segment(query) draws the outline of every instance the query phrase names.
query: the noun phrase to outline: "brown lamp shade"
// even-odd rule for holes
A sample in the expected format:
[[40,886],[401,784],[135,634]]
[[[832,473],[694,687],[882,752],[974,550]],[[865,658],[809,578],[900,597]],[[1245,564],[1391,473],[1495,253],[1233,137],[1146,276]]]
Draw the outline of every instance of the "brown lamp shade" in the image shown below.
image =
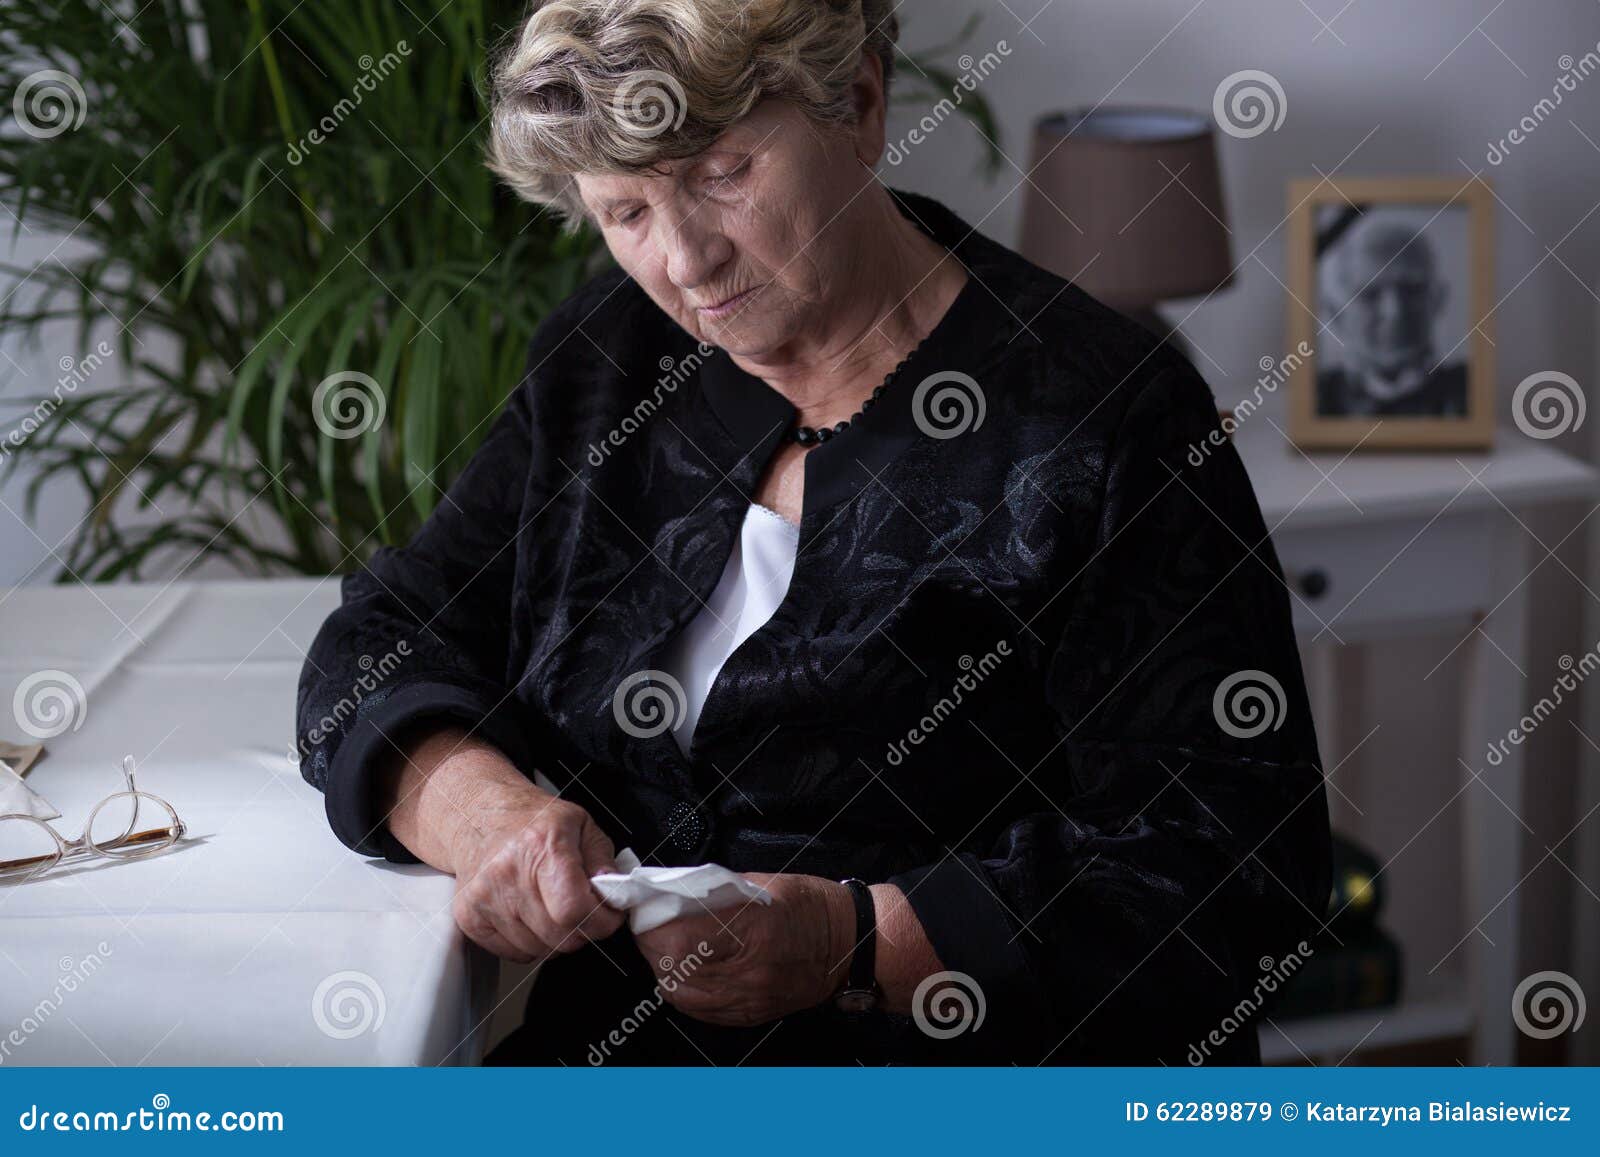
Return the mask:
[[1197,113],[1155,109],[1101,108],[1044,117],[1035,125],[1030,183],[1025,202],[1021,252],[1035,263],[1075,282],[1108,305],[1125,310],[1145,309],[1165,300],[1207,294],[1231,282],[1233,265],[1211,120]]

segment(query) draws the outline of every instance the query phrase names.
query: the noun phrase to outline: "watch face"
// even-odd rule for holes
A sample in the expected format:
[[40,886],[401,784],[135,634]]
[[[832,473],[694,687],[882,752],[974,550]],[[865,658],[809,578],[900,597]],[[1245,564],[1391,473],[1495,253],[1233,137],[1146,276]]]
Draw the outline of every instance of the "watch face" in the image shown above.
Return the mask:
[[868,989],[847,989],[836,996],[836,1006],[840,1011],[850,1013],[857,1013],[869,1011],[877,1006],[877,997],[876,993]]

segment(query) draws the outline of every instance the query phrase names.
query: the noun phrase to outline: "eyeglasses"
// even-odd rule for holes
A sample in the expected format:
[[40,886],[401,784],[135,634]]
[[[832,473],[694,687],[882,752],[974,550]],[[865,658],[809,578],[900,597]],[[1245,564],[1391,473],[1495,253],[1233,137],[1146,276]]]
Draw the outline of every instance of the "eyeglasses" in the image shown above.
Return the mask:
[[[0,814],[0,880],[14,884],[34,879],[69,859],[91,856],[131,860],[157,855],[175,845],[186,834],[186,827],[171,805],[159,797],[137,790],[134,757],[126,756],[120,767],[127,789],[107,796],[94,807],[79,838],[66,840],[49,822],[27,814]],[[146,825],[141,828],[141,813]]]

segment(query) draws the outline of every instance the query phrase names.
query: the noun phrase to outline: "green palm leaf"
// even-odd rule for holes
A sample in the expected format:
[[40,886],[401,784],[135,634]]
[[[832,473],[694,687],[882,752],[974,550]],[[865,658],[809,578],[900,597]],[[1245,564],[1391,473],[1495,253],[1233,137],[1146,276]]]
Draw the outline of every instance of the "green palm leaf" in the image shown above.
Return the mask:
[[[48,409],[46,423],[0,462],[0,477],[25,469],[24,506],[31,518],[43,486],[69,478],[85,489],[91,512],[61,551],[60,578],[106,579],[182,569],[209,554],[256,573],[325,573],[410,536],[473,452],[519,376],[528,339],[549,311],[608,261],[594,234],[562,235],[550,215],[515,201],[483,167],[485,52],[523,17],[526,0],[62,0],[8,5],[0,30],[0,109],[43,69],[59,70],[81,87],[82,126],[57,133],[0,132],[0,204],[14,221],[6,233],[70,233],[73,243],[32,266],[0,266],[17,284],[0,291],[0,339],[43,344],[63,322],[75,323],[79,351],[106,339],[137,372],[129,382],[109,363],[64,397],[36,382],[0,419],[0,432],[35,406]],[[374,380],[387,416],[354,440],[331,435],[313,410],[318,383],[345,372]],[[914,60],[902,72],[901,100],[937,99],[950,74],[933,59]],[[980,99],[963,106],[992,137],[992,118]]]

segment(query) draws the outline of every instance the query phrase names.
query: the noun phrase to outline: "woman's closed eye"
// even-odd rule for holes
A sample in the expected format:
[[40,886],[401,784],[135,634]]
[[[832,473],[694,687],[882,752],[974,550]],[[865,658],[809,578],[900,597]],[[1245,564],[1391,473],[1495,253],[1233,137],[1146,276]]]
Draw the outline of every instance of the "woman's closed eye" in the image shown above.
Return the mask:
[[712,193],[730,190],[739,184],[749,171],[751,162],[747,161],[735,168],[724,172],[714,172],[707,175],[706,184],[708,191]]

